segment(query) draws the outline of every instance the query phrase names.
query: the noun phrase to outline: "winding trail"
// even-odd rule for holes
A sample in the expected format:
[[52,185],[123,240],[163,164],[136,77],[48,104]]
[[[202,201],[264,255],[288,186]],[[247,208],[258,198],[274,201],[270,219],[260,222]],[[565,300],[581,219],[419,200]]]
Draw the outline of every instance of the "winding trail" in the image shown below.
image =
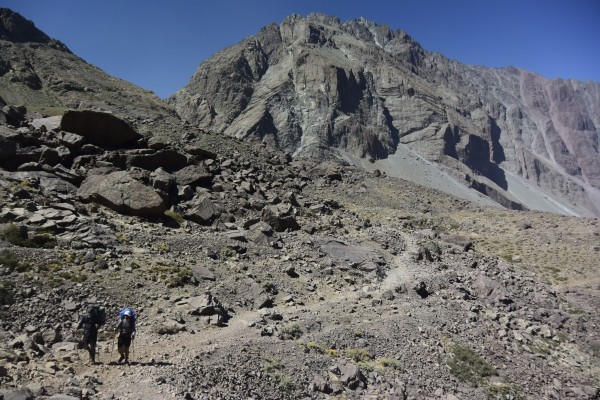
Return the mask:
[[[260,311],[247,311],[235,315],[230,320],[228,326],[217,329],[201,329],[196,333],[184,332],[174,335],[159,335],[153,332],[145,332],[149,327],[141,326],[132,350],[131,357],[132,361],[130,365],[117,365],[118,353],[114,348],[111,364],[109,363],[111,343],[101,342],[101,363],[94,365],[84,365],[81,375],[96,376],[103,384],[98,386],[104,399],[114,393],[115,398],[137,399],[141,400],[181,398],[173,386],[165,382],[163,378],[168,376],[168,370],[174,366],[191,362],[198,353],[226,347],[234,348],[244,343],[254,343],[261,341],[268,343],[279,339],[260,335],[260,331],[252,326],[252,322],[262,319]],[[410,233],[401,235],[407,248],[397,256],[387,255],[392,261],[392,268],[387,271],[387,276],[378,287],[374,287],[370,293],[375,296],[389,290],[393,290],[402,284],[409,281],[414,275],[411,266],[415,264],[412,258],[418,247],[417,240]],[[316,302],[308,305],[286,307],[285,312],[287,316],[327,313],[332,303],[348,303],[358,298],[358,292],[340,291],[328,299],[327,304]]]

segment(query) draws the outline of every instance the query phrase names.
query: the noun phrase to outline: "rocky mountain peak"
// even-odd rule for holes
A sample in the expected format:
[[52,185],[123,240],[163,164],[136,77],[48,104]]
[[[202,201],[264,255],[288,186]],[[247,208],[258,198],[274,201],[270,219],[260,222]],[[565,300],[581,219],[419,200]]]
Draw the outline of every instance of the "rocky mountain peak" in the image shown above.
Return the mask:
[[32,21],[26,19],[19,14],[7,8],[0,8],[0,40],[4,40],[17,43],[24,43],[29,42],[49,44],[57,48],[68,51],[67,47],[63,44],[51,38],[36,27]]
[[598,84],[546,79],[534,73],[514,68],[494,69],[464,65],[424,49],[407,33],[363,18],[341,22],[339,18],[317,13],[306,16],[291,15],[278,26],[272,25],[250,38],[219,53],[201,65],[192,80],[170,100],[181,117],[202,128],[230,136],[268,143],[299,158],[340,159],[369,168],[376,161],[391,174],[405,176],[406,168],[397,166],[403,159],[399,154],[406,150],[440,166],[463,185],[476,190],[504,206],[518,209],[533,208],[579,215],[600,215],[597,205],[600,198],[600,168],[598,164],[598,114]]

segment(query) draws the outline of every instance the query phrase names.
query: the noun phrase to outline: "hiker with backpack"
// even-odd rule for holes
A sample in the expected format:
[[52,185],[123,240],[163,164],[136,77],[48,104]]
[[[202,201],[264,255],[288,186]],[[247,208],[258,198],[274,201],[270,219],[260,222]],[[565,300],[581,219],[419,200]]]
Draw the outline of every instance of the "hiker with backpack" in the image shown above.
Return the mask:
[[118,349],[120,356],[118,363],[124,362],[128,364],[129,356],[129,349],[136,333],[135,318],[135,313],[129,307],[120,312],[120,319],[116,329],[119,333],[118,340]]
[[96,344],[98,336],[98,330],[105,322],[105,311],[96,305],[89,305],[86,310],[86,312],[82,317],[76,329],[76,331],[83,328],[83,337],[78,344],[78,348],[84,348],[88,350],[91,362],[95,364]]

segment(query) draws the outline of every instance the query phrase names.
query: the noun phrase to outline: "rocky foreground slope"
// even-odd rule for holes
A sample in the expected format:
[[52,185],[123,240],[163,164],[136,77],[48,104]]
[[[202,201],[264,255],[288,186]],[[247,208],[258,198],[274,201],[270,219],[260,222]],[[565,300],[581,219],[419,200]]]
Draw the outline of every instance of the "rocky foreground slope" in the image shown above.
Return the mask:
[[[514,67],[494,69],[464,65],[424,49],[404,32],[361,19],[342,22],[337,18],[314,14],[305,18],[297,15],[289,16],[281,24],[265,26],[259,33],[215,55],[201,64],[189,83],[170,99],[180,115],[194,125],[231,136],[267,143],[300,157],[323,158],[335,157],[361,164],[352,157],[374,160],[389,159],[406,146],[450,174],[461,183],[485,194],[506,207],[550,210],[568,214],[599,216],[600,192],[599,134],[600,114],[600,83],[557,79],[553,81]],[[544,200],[544,196],[556,198],[562,209]],[[397,166],[389,171],[402,178],[404,172]]]
[[[369,172],[334,161],[323,163],[299,159],[261,144],[209,133],[163,117],[162,111],[146,122],[135,117],[151,108],[112,110],[101,95],[95,107],[52,112],[13,104],[3,105],[0,118],[0,398],[9,399],[323,399],[332,398],[365,399],[600,399],[599,279],[600,231],[598,220],[527,211],[520,212],[479,205],[375,171]],[[85,352],[76,350],[78,335],[72,331],[89,303],[105,306],[110,318],[100,335],[98,364],[91,365]],[[139,313],[139,325],[130,365],[117,365],[112,328],[119,310],[129,305]],[[77,98],[83,93],[75,90],[65,95]],[[152,125],[159,128],[156,136],[147,130]]]
[[[47,149],[37,162],[27,160],[22,151],[1,174],[2,254],[0,384],[6,398],[189,398],[391,398],[405,399],[566,398],[593,399],[599,396],[598,282],[596,270],[600,257],[597,220],[485,208],[398,179],[332,164],[293,162],[285,154],[214,135],[185,136],[179,144],[148,147],[145,140],[134,137],[127,143],[109,142],[91,144],[93,128],[111,114],[70,111],[52,129],[23,115],[18,127],[2,125],[2,143],[26,143]],[[114,317],[121,307],[132,306],[140,313],[140,324],[132,366],[116,365],[110,323],[101,335],[99,365],[89,365],[86,354],[76,351],[73,328],[88,303],[101,303]],[[78,114],[79,133],[66,132],[73,114]],[[155,163],[162,156],[172,159],[169,172]],[[565,246],[569,260],[556,259]]]

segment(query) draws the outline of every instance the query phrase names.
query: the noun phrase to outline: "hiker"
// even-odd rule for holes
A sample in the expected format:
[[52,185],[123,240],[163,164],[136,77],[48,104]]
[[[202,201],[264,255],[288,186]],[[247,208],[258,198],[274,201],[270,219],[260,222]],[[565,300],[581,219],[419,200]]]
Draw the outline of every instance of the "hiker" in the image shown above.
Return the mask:
[[129,348],[133,339],[134,339],[136,331],[135,322],[135,313],[130,309],[128,308],[120,312],[120,320],[118,324],[116,329],[119,333],[118,340],[118,349],[120,356],[118,363],[124,362],[128,363],[129,352]]
[[105,315],[102,309],[94,305],[89,305],[86,310],[86,312],[82,317],[75,331],[83,328],[83,337],[78,344],[78,348],[84,348],[88,350],[91,362],[95,364],[96,345],[98,334],[98,329],[105,323]]

